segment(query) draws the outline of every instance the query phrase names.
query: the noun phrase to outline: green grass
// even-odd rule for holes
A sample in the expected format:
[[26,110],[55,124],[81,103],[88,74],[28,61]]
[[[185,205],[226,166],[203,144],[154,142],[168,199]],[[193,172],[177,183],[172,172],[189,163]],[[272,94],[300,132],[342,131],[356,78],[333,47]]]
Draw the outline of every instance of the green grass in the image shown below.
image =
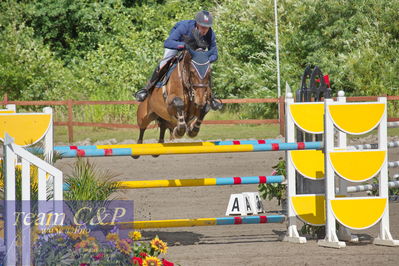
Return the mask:
[[[194,140],[210,140],[243,139],[261,139],[274,138],[279,135],[279,125],[202,125],[199,134]],[[137,140],[139,133],[139,129],[116,129],[87,127],[74,127],[73,130],[74,138],[74,142],[83,141],[89,138],[91,143],[98,141],[114,139],[118,142],[130,139]],[[237,120],[242,118],[239,112],[223,111],[210,111],[204,120]],[[68,143],[67,126],[57,126],[55,129],[55,143]],[[159,128],[149,129],[145,132],[144,141],[150,139],[159,139]],[[164,138],[168,141],[169,138],[168,130]],[[184,139],[189,139],[186,135]]]
[[[261,139],[276,138],[279,134],[279,125],[202,125],[199,135],[192,140],[215,140],[238,139]],[[139,132],[137,129],[113,129],[86,127],[74,127],[74,142],[83,141],[89,138],[91,143],[98,141],[114,139],[118,142],[120,142],[128,139],[137,140]],[[55,128],[55,143],[68,143],[67,127],[60,126]],[[144,140],[153,139],[158,139],[159,135],[159,128],[154,129],[148,129],[145,133]],[[388,136],[399,136],[399,128],[388,129]],[[165,139],[169,139],[169,133],[166,133]],[[366,134],[375,134],[376,132]],[[360,136],[353,136],[357,138]]]
[[[279,135],[279,125],[202,125],[199,134],[194,140],[210,140],[243,139],[261,139],[274,138]],[[83,141],[89,138],[91,143],[98,141],[114,139],[118,142],[130,139],[137,140],[139,133],[139,129],[116,129],[87,127],[74,127],[73,130],[74,138],[74,142]],[[242,119],[239,112],[235,112],[225,111],[221,112],[217,111],[210,111],[204,120],[235,120]],[[68,143],[67,126],[57,126],[55,129],[55,143]],[[145,132],[144,140],[159,138],[159,128],[149,129]],[[164,139],[169,140],[169,134],[168,130]],[[189,139],[186,135],[184,139]]]

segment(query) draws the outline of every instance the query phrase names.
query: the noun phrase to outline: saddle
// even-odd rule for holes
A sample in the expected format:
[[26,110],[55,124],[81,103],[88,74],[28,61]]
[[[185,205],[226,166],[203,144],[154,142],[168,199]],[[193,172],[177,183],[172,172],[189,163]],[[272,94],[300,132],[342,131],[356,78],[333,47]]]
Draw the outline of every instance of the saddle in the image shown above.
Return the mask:
[[163,75],[161,77],[161,72],[160,75],[160,80],[155,84],[155,88],[160,88],[166,85],[173,71],[176,67],[179,60],[175,60],[173,57],[164,67],[165,70]]

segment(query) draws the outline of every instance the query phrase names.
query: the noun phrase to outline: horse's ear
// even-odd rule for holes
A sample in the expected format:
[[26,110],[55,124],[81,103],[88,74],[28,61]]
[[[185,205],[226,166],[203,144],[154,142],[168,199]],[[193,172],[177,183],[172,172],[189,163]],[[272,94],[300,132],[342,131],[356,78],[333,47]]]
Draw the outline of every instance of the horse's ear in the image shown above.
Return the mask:
[[194,51],[193,50],[187,47],[185,53],[184,60],[186,63],[190,61],[188,60],[191,60],[192,56],[192,52],[190,51]]
[[187,47],[187,49],[189,52],[191,56],[192,58],[195,53],[195,51],[189,47]]

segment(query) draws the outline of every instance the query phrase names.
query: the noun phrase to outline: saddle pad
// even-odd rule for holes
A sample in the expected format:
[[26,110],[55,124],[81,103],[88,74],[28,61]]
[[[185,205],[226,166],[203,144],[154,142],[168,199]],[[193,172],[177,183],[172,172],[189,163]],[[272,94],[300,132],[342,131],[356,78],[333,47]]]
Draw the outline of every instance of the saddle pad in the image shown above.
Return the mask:
[[156,88],[160,88],[167,84],[168,81],[173,71],[176,67],[178,62],[179,62],[179,60],[175,60],[175,61],[169,68],[167,72],[161,80],[157,82],[155,86]]

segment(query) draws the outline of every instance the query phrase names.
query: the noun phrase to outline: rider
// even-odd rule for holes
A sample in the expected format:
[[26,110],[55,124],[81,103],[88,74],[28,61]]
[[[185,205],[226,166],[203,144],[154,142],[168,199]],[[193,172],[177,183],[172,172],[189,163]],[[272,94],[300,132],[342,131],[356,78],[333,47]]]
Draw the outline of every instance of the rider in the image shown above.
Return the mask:
[[[177,23],[172,29],[168,38],[165,40],[164,45],[165,49],[163,58],[153,73],[152,76],[145,87],[137,92],[135,96],[138,101],[143,101],[162,77],[166,72],[168,67],[164,67],[169,61],[172,58],[180,51],[184,49],[186,45],[183,41],[186,37],[195,38],[203,42],[210,52],[209,60],[211,63],[216,61],[218,57],[218,54],[216,42],[216,37],[211,27],[213,22],[213,16],[207,11],[201,11],[196,14],[195,20],[184,20]],[[212,96],[211,99],[210,105],[213,110],[220,110],[223,104]]]

